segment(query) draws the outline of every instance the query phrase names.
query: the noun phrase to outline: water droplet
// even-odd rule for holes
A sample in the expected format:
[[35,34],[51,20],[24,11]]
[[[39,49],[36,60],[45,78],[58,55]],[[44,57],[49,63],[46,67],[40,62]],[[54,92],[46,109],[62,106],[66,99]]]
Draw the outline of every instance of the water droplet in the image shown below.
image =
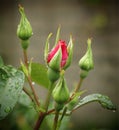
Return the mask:
[[6,107],[4,111],[7,113],[8,113],[12,110],[11,109],[8,105],[8,107]]
[[32,82],[32,85],[35,85],[35,82]]

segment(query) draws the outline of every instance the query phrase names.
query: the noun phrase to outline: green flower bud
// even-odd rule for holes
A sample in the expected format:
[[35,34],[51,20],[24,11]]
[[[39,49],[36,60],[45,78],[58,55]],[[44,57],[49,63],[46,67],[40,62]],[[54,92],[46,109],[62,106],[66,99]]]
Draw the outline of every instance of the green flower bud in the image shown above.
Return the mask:
[[56,103],[61,104],[63,104],[68,101],[69,97],[69,92],[68,88],[66,84],[66,82],[64,78],[65,77],[60,77],[59,81],[56,85],[56,86],[53,91],[52,94],[53,97],[56,102]]
[[19,11],[21,15],[21,18],[19,26],[18,24],[17,32],[17,36],[22,40],[27,40],[32,36],[33,32],[32,33],[32,28],[25,14],[24,9],[23,7],[19,6]]
[[80,68],[83,70],[88,71],[94,68],[93,59],[91,45],[91,39],[88,39],[87,42],[88,45],[87,50],[84,56],[80,59],[79,64]]
[[54,81],[58,80],[59,76],[60,76],[60,72],[59,71],[55,71],[49,67],[48,66],[48,70],[47,73],[48,77],[51,82],[56,82]]

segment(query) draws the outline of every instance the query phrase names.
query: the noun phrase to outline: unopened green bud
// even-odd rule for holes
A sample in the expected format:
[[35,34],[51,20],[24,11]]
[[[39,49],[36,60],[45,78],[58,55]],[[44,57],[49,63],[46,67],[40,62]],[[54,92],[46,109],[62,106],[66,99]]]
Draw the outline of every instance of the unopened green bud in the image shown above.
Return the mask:
[[32,36],[33,32],[32,33],[32,28],[29,21],[28,20],[25,14],[24,9],[22,6],[19,6],[19,11],[21,15],[21,18],[19,26],[18,24],[17,32],[17,36],[22,40],[27,40]]
[[59,76],[60,76],[60,72],[58,71],[56,71],[52,69],[49,67],[48,68],[48,69],[47,73],[48,77],[51,82],[56,82],[54,81],[58,80]]
[[79,64],[80,68],[83,70],[88,71],[94,68],[93,59],[92,51],[91,46],[91,39],[88,39],[87,42],[88,45],[87,50],[84,56],[80,59]]
[[68,101],[69,97],[69,92],[68,88],[66,84],[66,82],[64,78],[65,77],[61,77],[59,80],[59,81],[56,85],[56,86],[53,91],[52,93],[53,97],[56,102],[56,103],[61,104],[63,104]]

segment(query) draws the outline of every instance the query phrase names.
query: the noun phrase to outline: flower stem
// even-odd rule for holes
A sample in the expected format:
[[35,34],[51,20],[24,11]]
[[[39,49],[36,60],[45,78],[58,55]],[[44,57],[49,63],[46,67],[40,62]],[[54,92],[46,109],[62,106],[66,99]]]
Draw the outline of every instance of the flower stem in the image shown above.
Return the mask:
[[53,130],[59,130],[57,128],[58,124],[59,112],[60,111],[56,111],[54,119]]
[[28,61],[27,50],[23,49],[24,61],[25,64],[28,71],[27,81],[28,79],[28,81],[34,96],[35,101],[38,106],[40,106],[40,104],[38,100],[38,97],[35,91],[34,86],[33,86],[31,77],[29,73],[28,66]]
[[28,89],[24,87],[23,90],[29,97],[33,102],[35,102],[33,96],[32,98],[31,94]]
[[28,70],[28,61],[27,50],[23,49],[24,62]]
[[50,100],[51,94],[52,94],[53,86],[53,82],[51,82],[49,88],[46,99],[44,106],[44,108],[46,111],[47,112]]
[[50,84],[48,92],[44,106],[45,112],[41,112],[38,119],[34,128],[34,130],[38,130],[40,127],[42,123],[42,122],[47,114],[49,104],[52,92],[53,88],[53,84],[55,84],[53,82],[51,83]]
[[74,95],[78,92],[81,87],[83,80],[84,79],[80,77],[80,79],[75,89],[74,90],[73,94],[71,95],[70,100],[72,99]]
[[80,79],[77,86],[74,91],[75,93],[78,92],[78,91],[80,88],[82,84],[83,80],[83,78],[80,78]]

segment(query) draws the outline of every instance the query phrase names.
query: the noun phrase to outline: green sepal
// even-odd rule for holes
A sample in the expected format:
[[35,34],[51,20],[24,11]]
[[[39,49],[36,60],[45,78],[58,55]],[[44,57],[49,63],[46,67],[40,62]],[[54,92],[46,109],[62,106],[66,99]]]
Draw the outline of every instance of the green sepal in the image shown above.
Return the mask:
[[29,74],[29,72],[26,66],[25,67],[25,63],[24,65],[22,61],[21,62],[21,68],[24,73],[26,76],[27,78]]
[[74,46],[72,36],[70,36],[70,40],[68,46],[67,45],[68,54],[68,58],[64,67],[64,69],[65,69],[69,67],[72,61],[73,53],[73,48]]
[[60,38],[60,33],[61,27],[60,24],[57,30],[56,36],[55,45],[57,44]]
[[58,79],[60,76],[60,72],[59,71],[55,71],[49,67],[48,66],[48,70],[47,73],[48,77],[51,82],[55,82],[57,79],[58,81]]
[[56,71],[60,71],[61,66],[60,68],[61,64],[61,60],[62,56],[61,46],[55,54],[50,61],[48,65],[49,65],[49,67]]
[[44,52],[44,59],[47,65],[47,58],[49,50],[49,39],[51,38],[52,34],[53,33],[50,33],[47,38],[46,40]]

